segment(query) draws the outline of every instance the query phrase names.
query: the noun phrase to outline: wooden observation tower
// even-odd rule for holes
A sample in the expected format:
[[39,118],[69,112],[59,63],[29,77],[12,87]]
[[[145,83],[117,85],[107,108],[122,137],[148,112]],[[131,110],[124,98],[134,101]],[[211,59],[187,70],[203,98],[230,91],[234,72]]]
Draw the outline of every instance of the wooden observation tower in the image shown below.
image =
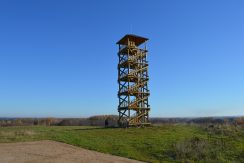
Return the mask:
[[150,106],[148,102],[148,98],[150,94],[149,92],[148,85],[149,76],[148,75],[148,69],[147,52],[146,41],[149,39],[135,35],[127,34],[120,40],[116,43],[119,45],[119,50],[118,55],[119,59],[118,68],[118,77],[119,89],[118,93],[119,103],[118,107],[119,117],[119,125],[123,127],[132,126],[140,126],[149,125],[149,116]]

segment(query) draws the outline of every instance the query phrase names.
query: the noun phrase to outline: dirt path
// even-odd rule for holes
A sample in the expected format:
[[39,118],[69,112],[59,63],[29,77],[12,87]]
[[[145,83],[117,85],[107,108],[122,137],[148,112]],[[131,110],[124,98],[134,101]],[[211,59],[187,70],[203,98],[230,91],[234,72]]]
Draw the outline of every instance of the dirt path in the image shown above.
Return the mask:
[[132,160],[125,158],[110,155],[88,150],[70,145],[58,142],[46,140],[44,141],[31,142],[15,143],[4,143],[0,144],[0,163],[14,163],[18,162],[19,163],[39,163],[43,162],[56,163],[84,163],[95,163],[99,162],[112,163],[139,163],[139,161]]

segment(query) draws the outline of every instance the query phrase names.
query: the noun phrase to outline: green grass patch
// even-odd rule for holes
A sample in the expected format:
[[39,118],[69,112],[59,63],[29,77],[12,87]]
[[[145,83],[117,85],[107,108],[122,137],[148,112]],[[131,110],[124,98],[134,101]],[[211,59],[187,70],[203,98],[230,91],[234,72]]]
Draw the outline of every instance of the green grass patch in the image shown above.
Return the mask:
[[130,128],[126,129],[118,128],[111,128],[72,126],[64,127],[60,126],[46,127],[42,126],[22,127],[12,127],[0,128],[0,142],[12,142],[44,140],[53,140],[70,144],[88,149],[95,150],[101,152],[144,161],[149,162],[228,162],[244,162],[244,127],[226,126],[220,126],[212,128],[207,128],[198,126],[184,125],[164,125],[162,126],[143,128]]

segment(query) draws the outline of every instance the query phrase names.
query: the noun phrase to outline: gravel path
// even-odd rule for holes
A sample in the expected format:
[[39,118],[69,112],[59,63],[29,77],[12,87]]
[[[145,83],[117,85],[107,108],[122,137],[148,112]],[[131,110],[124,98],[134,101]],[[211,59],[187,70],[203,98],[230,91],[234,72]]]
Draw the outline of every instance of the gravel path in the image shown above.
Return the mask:
[[30,142],[12,143],[0,143],[0,162],[3,163],[17,163],[15,162],[22,163],[62,163],[96,163],[100,162],[105,163],[141,163],[138,161],[129,159],[121,157],[111,155],[89,150],[58,142],[47,140],[43,141]]

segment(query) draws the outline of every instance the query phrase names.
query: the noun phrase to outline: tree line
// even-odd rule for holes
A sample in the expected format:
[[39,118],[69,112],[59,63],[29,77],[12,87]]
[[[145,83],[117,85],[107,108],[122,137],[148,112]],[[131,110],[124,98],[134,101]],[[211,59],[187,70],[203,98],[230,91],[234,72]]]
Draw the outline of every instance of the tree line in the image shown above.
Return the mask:
[[[60,126],[105,126],[105,120],[109,127],[115,127],[117,126],[118,116],[114,115],[100,115],[98,116],[94,116],[87,118],[54,118],[50,117],[46,118],[10,118],[12,119],[4,118],[0,119],[0,125],[1,127],[8,126]],[[244,117],[205,117],[201,118],[150,118],[150,122],[157,125],[164,124],[174,124],[178,123],[191,124],[218,124],[239,125],[244,125]]]

